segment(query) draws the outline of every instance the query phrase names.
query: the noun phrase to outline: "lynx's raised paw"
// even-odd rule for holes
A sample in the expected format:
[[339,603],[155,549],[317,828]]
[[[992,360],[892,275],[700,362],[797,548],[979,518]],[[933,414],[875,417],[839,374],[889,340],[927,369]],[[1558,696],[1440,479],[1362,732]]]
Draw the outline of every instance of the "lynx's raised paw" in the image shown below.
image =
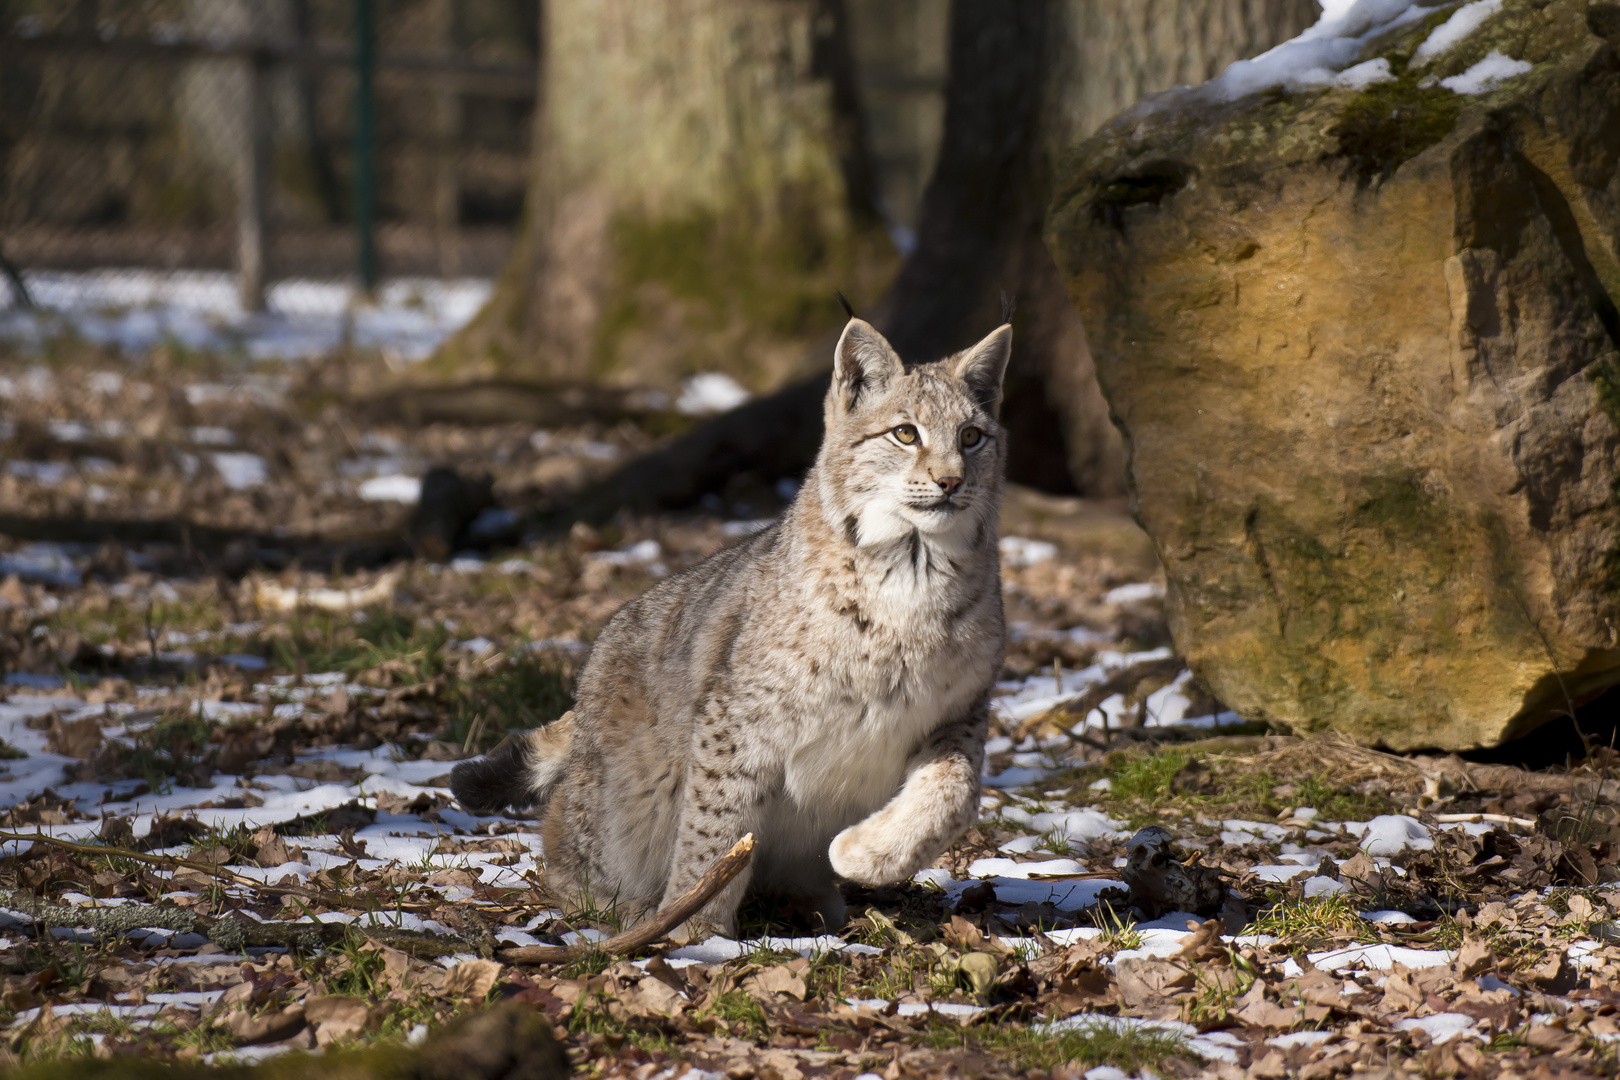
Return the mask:
[[917,868],[909,865],[913,860],[909,843],[889,829],[880,814],[837,833],[830,846],[829,854],[833,869],[844,878],[861,884],[874,886],[888,883],[910,876]]

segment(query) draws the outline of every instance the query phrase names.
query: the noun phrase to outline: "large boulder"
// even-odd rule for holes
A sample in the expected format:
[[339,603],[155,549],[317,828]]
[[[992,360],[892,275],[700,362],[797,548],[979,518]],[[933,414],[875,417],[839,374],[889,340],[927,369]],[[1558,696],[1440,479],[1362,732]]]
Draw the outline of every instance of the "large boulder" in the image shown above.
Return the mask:
[[1620,564],[1613,493],[1620,408],[1620,176],[1620,5],[1572,0],[1517,0],[1421,8],[1387,0],[1360,0],[1347,14],[1201,88],[1162,95],[1119,117],[1065,159],[1047,236],[1085,326],[1102,389],[1127,443],[1134,509],[1165,563],[1172,633],[1200,680],[1239,714],[1305,732],[1332,729],[1390,749],[1486,747],[1519,735],[1620,681]]

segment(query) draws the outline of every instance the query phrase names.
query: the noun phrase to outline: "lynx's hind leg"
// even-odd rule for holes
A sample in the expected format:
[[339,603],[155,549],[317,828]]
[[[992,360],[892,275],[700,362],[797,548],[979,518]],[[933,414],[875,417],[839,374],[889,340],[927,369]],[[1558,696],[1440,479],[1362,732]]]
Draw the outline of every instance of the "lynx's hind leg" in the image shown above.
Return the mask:
[[485,757],[456,765],[451,773],[450,786],[457,800],[470,812],[484,814],[500,813],[507,808],[526,809],[544,803],[561,776],[573,741],[574,713],[570,711],[548,725],[526,732],[509,736]]
[[880,885],[908,878],[931,863],[977,818],[987,714],[982,704],[970,717],[940,729],[908,765],[906,778],[900,790],[882,809],[835,835],[829,850],[832,867],[845,878],[865,885]]

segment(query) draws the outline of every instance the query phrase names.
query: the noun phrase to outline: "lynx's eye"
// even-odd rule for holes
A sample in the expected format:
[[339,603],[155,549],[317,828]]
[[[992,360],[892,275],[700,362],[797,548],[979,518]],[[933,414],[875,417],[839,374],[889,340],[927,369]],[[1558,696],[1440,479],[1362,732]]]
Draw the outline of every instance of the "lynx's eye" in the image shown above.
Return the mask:
[[917,428],[910,424],[902,424],[892,429],[891,433],[897,441],[905,445],[912,445],[918,442],[919,434]]
[[982,440],[983,434],[978,428],[969,426],[960,433],[960,443],[963,448],[971,448],[979,444]]

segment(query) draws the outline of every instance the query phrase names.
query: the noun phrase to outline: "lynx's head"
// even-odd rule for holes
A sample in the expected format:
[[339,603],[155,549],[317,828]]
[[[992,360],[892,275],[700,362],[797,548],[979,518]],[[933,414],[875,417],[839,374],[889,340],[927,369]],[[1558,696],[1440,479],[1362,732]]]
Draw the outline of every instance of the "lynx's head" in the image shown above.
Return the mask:
[[996,514],[1003,487],[1005,432],[997,420],[1002,381],[1010,353],[1012,326],[1003,324],[975,346],[944,360],[907,369],[885,338],[867,322],[851,318],[838,343],[832,384],[825,405],[826,434],[817,469],[822,504],[857,546],[881,544],[913,536],[970,538],[979,534],[982,523]]

